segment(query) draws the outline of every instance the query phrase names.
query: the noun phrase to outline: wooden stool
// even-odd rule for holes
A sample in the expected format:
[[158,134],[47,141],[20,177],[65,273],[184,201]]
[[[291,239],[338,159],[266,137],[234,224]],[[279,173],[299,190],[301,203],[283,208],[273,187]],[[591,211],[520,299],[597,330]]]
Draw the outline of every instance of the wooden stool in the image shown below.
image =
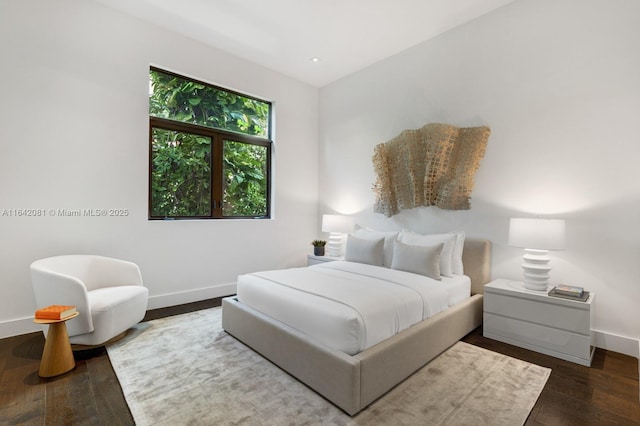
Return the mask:
[[61,320],[54,320],[34,319],[35,323],[49,325],[48,331],[39,371],[39,376],[44,378],[56,376],[67,372],[71,370],[75,367],[75,362],[69,339],[65,322],[70,319],[74,318],[80,314],[77,312],[72,315]]

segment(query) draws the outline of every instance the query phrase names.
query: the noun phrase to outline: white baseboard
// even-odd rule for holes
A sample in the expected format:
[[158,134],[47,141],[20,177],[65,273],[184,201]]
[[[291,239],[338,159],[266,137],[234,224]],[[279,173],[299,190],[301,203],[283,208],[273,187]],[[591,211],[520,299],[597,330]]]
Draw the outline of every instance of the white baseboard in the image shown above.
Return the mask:
[[596,347],[627,355],[640,359],[640,340],[628,337],[617,335],[596,330],[592,330],[595,336],[595,345]]
[[7,321],[0,322],[0,338],[4,338],[14,336],[35,332],[42,330],[42,326],[38,325],[33,322],[33,315],[28,317],[15,319]]
[[[181,292],[150,296],[148,301],[147,310],[172,306],[236,294],[236,282],[233,283],[221,284],[203,288]],[[34,323],[32,315],[27,317],[14,319],[6,321],[0,322],[0,339],[3,338],[41,331],[43,327]]]
[[148,310],[184,304],[204,300],[236,294],[236,282],[233,283],[221,284],[204,288],[180,292],[171,293],[149,297],[147,308]]

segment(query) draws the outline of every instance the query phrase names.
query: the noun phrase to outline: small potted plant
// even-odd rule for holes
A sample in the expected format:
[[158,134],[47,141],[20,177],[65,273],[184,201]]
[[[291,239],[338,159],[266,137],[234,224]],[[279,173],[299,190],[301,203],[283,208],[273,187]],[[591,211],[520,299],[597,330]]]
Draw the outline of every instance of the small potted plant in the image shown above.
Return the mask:
[[325,249],[326,241],[322,240],[313,240],[311,244],[314,248],[314,255],[319,256],[324,256],[325,253]]

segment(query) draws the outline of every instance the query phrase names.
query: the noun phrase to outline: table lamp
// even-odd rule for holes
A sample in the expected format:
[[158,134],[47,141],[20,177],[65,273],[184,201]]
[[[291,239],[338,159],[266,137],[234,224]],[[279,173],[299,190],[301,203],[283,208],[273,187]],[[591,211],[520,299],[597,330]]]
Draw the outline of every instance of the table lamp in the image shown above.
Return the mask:
[[327,247],[327,255],[331,257],[339,257],[342,255],[343,235],[351,230],[351,221],[347,216],[326,214],[322,216],[322,232],[330,232],[330,235]]
[[549,284],[551,266],[549,264],[550,259],[549,250],[563,250],[565,245],[565,221],[560,219],[524,218],[511,218],[509,229],[509,245],[526,249],[522,264],[525,287],[531,290],[546,291]]

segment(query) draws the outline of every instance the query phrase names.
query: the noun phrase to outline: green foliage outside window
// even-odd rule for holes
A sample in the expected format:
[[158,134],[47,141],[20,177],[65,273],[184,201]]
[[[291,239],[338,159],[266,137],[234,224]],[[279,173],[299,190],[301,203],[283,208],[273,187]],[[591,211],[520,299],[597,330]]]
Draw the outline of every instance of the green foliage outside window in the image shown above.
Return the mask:
[[266,171],[267,147],[229,141],[225,141],[223,158],[224,164],[224,179],[223,212],[224,216],[263,216],[267,208],[265,194],[268,190],[267,186]]
[[152,133],[152,175],[151,194],[152,216],[165,217],[196,216],[209,216],[211,212],[211,170],[210,166],[211,146],[211,139],[207,137],[157,128],[153,128]]
[[264,137],[269,137],[269,103],[247,97],[228,91],[167,73],[151,69],[150,74],[151,90],[149,107],[151,116],[173,120],[208,127]]
[[227,217],[269,217],[270,109],[269,103],[152,68],[150,72],[150,93],[149,97],[151,174],[150,179],[150,218]]

